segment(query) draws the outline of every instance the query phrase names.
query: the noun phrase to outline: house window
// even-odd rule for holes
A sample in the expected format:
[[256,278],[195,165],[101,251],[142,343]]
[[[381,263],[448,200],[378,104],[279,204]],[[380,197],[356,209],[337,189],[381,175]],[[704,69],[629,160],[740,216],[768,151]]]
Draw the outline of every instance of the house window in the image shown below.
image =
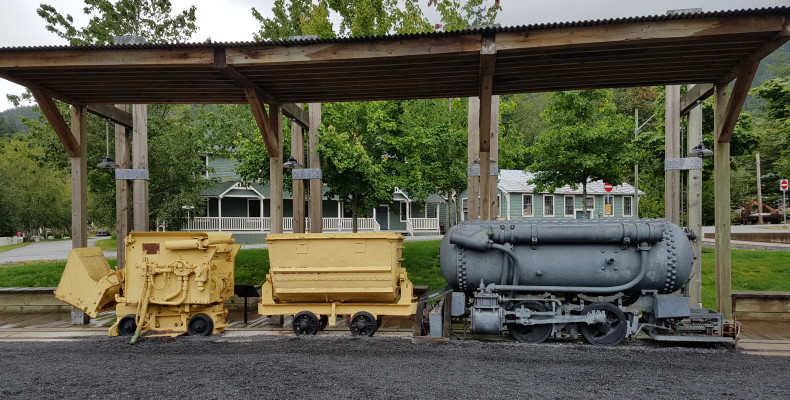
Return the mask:
[[623,216],[626,217],[631,217],[633,216],[633,212],[632,203],[633,198],[629,196],[624,196],[623,199]]
[[522,197],[522,216],[526,216],[530,217],[533,216],[533,195],[531,194],[524,194]]
[[408,203],[406,202],[400,202],[400,220],[401,222],[405,222],[407,219],[407,211]]
[[614,206],[614,196],[609,195],[605,195],[604,198],[604,215],[610,217],[614,216],[613,208]]
[[564,205],[564,215],[567,217],[574,217],[575,215],[575,196],[565,196],[564,199],[565,204]]
[[464,221],[468,220],[468,209],[467,198],[463,198],[461,199],[462,213],[462,220]]
[[543,196],[544,202],[543,200],[544,204],[543,216],[548,217],[554,216],[554,196],[550,194],[548,194]]
[[208,157],[201,154],[200,158],[202,166],[201,172],[201,176],[206,179],[208,179]]
[[585,207],[587,211],[591,211],[594,210],[594,196],[587,196],[586,199],[585,203]]
[[497,216],[500,217],[501,217],[501,195],[499,194],[497,194]]
[[261,201],[258,199],[248,199],[248,217],[252,217],[254,218],[261,217]]

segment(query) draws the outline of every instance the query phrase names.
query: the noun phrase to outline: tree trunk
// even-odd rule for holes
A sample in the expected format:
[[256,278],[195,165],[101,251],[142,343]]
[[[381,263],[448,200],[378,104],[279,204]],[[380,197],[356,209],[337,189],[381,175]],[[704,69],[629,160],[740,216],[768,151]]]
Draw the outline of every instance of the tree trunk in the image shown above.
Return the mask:
[[582,219],[587,219],[587,208],[586,204],[587,186],[586,180],[582,185],[583,187],[583,212]]
[[357,204],[356,200],[352,200],[351,204],[352,210],[352,232],[357,234],[358,230],[358,221],[357,208]]

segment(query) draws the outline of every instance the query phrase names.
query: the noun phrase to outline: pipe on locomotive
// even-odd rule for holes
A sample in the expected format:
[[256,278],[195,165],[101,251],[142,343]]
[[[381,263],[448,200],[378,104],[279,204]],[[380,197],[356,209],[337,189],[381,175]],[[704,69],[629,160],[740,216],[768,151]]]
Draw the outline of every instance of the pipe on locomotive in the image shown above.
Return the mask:
[[[459,284],[481,282],[479,288],[489,290],[535,292],[575,292],[601,294],[642,290],[648,288],[669,292],[676,290],[688,274],[693,256],[688,245],[688,239],[693,239],[694,234],[683,230],[665,220],[629,219],[601,221],[472,221],[463,223],[449,231],[443,244],[442,265],[444,275],[452,284],[450,276],[457,276]],[[602,261],[618,270],[618,263],[627,262],[626,253],[638,253],[637,261],[626,265],[640,266],[620,275],[629,278],[626,282],[616,282],[616,275],[596,275],[594,286],[580,284],[586,279],[557,278],[557,268],[573,275],[582,271],[583,265],[591,265],[596,257],[590,258],[590,246],[602,246],[600,252],[613,252],[619,260],[609,255]],[[485,253],[492,250],[501,253],[501,271],[495,279],[480,279],[482,272],[495,266],[485,259]],[[534,265],[544,265],[553,271],[552,278],[542,284],[531,284],[534,280],[525,281],[521,274],[530,270],[540,276],[542,268],[537,270]],[[528,249],[535,250],[549,244],[548,252],[536,259]],[[448,253],[449,245],[474,252]],[[565,254],[582,250],[587,249],[575,256]],[[554,264],[549,260],[562,260],[562,265]],[[540,259],[550,264],[533,264]]]

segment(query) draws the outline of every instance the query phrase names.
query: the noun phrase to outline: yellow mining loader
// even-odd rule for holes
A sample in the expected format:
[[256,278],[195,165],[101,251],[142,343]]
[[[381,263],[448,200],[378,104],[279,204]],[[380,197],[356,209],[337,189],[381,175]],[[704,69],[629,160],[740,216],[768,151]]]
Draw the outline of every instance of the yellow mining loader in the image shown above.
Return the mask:
[[71,251],[55,297],[80,309],[91,317],[96,317],[98,313],[115,309],[117,320],[109,329],[109,336],[132,336],[132,344],[146,331],[158,331],[176,335],[187,333],[191,335],[209,335],[223,332],[227,324],[227,311],[222,304],[234,294],[234,260],[240,246],[235,244],[231,233],[177,232],[132,232],[125,240],[126,268],[116,271],[111,269],[99,248],[78,248]]
[[294,315],[292,328],[296,335],[313,335],[328,325],[335,327],[337,316],[350,316],[349,327],[353,335],[372,336],[378,328],[381,316],[401,316],[406,317],[416,314],[417,300],[413,294],[413,286],[407,276],[407,271],[401,267],[403,243],[403,237],[396,233],[322,233],[308,234],[269,234],[266,239],[269,249],[270,269],[262,288],[259,314],[267,316],[278,315]]

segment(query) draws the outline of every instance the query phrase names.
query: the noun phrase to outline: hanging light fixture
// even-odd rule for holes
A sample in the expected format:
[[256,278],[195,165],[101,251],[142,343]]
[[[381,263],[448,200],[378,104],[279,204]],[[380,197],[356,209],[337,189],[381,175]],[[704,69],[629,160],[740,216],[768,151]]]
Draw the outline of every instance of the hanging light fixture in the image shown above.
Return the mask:
[[114,169],[119,167],[109,155],[109,129],[107,120],[105,120],[106,134],[106,156],[98,165],[97,163],[97,168],[110,169]]
[[291,155],[288,159],[283,165],[283,168],[288,169],[298,168],[302,168],[303,166],[299,163],[297,161],[293,155]]
[[714,152],[707,148],[704,143],[701,142],[696,146],[689,152],[689,156],[692,157],[700,157],[700,158],[712,156]]

